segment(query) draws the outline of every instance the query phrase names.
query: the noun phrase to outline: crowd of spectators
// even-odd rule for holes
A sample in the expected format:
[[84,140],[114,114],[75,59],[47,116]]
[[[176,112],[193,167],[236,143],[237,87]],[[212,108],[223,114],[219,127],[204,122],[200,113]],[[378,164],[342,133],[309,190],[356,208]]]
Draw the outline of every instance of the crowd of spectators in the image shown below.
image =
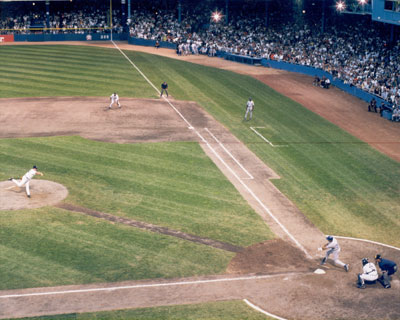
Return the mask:
[[[34,10],[25,10],[25,14],[14,14],[11,12],[0,19],[0,28],[2,34],[12,33],[16,34],[20,33],[24,34],[28,34],[40,32],[57,34],[58,33],[74,33],[103,32],[108,29],[109,23],[109,14],[107,6],[100,6],[95,3],[87,3],[85,7],[81,8],[72,6],[66,10],[56,7],[49,9],[49,16],[47,17],[45,8],[37,8]],[[119,10],[113,10],[113,28],[115,32],[122,32],[122,26],[119,18],[120,14]]]
[[[339,78],[349,85],[354,86],[384,99],[392,106],[400,106],[400,42],[389,44],[388,40],[379,28],[382,24],[370,22],[370,17],[357,18],[358,22],[346,23],[333,23],[322,33],[319,27],[312,26],[305,23],[293,22],[282,23],[266,26],[264,18],[255,14],[230,14],[228,23],[223,19],[217,23],[210,18],[211,9],[202,7],[200,4],[194,8],[182,10],[182,22],[178,21],[176,10],[134,10],[124,26],[120,19],[120,14],[117,10],[113,12],[113,22],[114,32],[128,31],[132,37],[176,43],[178,54],[207,54],[213,57],[219,51],[240,55],[276,60],[318,68],[331,73],[334,78]],[[58,11],[50,15],[50,27],[54,33],[66,31],[87,32],[81,28],[88,28],[100,32],[109,24],[106,9],[89,8],[63,13]],[[0,29],[17,29],[28,32],[30,26],[40,21],[44,26],[46,18],[43,13],[3,19],[0,23]]]

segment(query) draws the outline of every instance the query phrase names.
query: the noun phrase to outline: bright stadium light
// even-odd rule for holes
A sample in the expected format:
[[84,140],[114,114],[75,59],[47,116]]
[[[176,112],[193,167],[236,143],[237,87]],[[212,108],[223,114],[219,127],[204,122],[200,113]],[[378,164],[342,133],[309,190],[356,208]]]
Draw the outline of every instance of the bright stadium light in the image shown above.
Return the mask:
[[358,1],[360,5],[364,5],[369,1],[367,0],[358,0]]
[[346,6],[344,2],[342,1],[338,1],[336,4],[336,9],[341,12],[345,10]]
[[213,21],[218,22],[221,20],[222,16],[222,14],[220,12],[216,11],[215,10],[212,14],[212,17]]

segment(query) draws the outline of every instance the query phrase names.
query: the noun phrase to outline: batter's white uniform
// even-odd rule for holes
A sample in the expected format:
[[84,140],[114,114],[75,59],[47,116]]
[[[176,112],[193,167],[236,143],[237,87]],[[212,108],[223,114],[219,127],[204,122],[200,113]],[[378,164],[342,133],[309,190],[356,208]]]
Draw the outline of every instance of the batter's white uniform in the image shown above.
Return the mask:
[[333,240],[329,242],[326,246],[327,250],[328,249],[326,253],[325,260],[327,260],[330,254],[331,255],[335,264],[340,266],[343,267],[346,265],[346,264],[339,260],[339,253],[341,249],[336,239],[336,238],[333,237]]
[[119,103],[119,98],[118,94],[114,93],[110,96],[110,103],[109,108],[111,108],[114,103],[117,103],[118,107],[121,108],[120,101]]
[[23,187],[25,184],[27,196],[30,197],[30,191],[29,184],[31,179],[37,174],[37,170],[33,169],[31,169],[23,176],[21,181],[18,181],[14,179],[10,180],[13,182],[19,187]]
[[250,121],[252,118],[252,114],[254,107],[254,101],[253,101],[250,99],[249,99],[246,106],[246,111],[244,119],[247,120],[248,113],[250,113]]
[[361,285],[365,285],[365,281],[374,281],[378,279],[378,273],[376,267],[373,263],[369,262],[363,266],[363,274],[361,274],[359,275],[359,279],[361,279]]

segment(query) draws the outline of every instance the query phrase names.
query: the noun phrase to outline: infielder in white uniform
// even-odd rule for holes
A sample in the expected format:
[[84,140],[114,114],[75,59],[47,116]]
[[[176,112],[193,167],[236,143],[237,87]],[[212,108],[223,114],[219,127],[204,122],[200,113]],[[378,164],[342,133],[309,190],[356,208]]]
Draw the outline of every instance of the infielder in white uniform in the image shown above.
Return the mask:
[[358,278],[357,287],[361,289],[365,289],[365,283],[371,282],[375,282],[378,278],[378,274],[377,269],[374,263],[370,262],[369,262],[367,258],[363,258],[362,260],[363,268],[363,272],[362,274],[358,274]]
[[43,176],[43,173],[38,171],[36,166],[32,166],[34,167],[26,173],[22,178],[21,181],[17,181],[16,179],[12,178],[8,179],[11,181],[15,183],[18,187],[23,187],[25,184],[26,189],[26,193],[28,198],[30,198],[30,191],[29,184],[31,179],[37,174]]
[[119,97],[117,93],[116,95],[115,91],[110,97],[110,102],[109,109],[111,109],[113,104],[116,103],[117,103],[118,107],[121,108],[120,102],[119,101]]
[[349,265],[344,263],[343,262],[339,260],[339,257],[340,247],[336,239],[332,236],[327,236],[325,239],[329,241],[320,249],[325,250],[327,250],[325,257],[322,260],[321,265],[325,264],[330,254],[331,255],[332,253],[332,257],[335,264],[342,267],[348,272],[349,268]]
[[246,106],[246,111],[245,115],[244,120],[247,120],[248,113],[250,113],[250,120],[252,119],[252,115],[254,108],[254,101],[252,101],[252,98],[249,98],[249,99]]

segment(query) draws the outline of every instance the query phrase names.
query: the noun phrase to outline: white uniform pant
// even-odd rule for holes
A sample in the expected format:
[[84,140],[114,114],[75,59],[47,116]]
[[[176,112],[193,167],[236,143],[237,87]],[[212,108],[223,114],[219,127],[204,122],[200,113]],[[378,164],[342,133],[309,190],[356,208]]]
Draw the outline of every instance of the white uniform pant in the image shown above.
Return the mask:
[[253,109],[249,107],[248,106],[246,110],[245,117],[244,117],[246,121],[247,119],[248,113],[250,113],[250,121],[252,118],[252,113]]
[[361,285],[364,285],[365,283],[365,281],[376,281],[378,279],[378,275],[376,274],[369,274],[363,273],[365,274],[359,274],[359,279],[361,283]]
[[120,106],[119,100],[116,99],[112,99],[110,104],[109,107],[110,109],[114,103],[118,103],[117,104],[119,108]]
[[335,264],[339,266],[344,267],[345,265],[346,264],[339,260],[339,254],[340,250],[335,250],[331,249],[327,251],[326,255],[326,259],[328,259],[329,255],[332,255],[332,258]]
[[30,179],[29,179],[25,176],[24,175],[21,181],[18,181],[14,179],[12,179],[12,183],[13,182],[19,187],[23,187],[25,184],[26,192],[26,193],[29,197],[30,195],[30,189],[29,187]]

